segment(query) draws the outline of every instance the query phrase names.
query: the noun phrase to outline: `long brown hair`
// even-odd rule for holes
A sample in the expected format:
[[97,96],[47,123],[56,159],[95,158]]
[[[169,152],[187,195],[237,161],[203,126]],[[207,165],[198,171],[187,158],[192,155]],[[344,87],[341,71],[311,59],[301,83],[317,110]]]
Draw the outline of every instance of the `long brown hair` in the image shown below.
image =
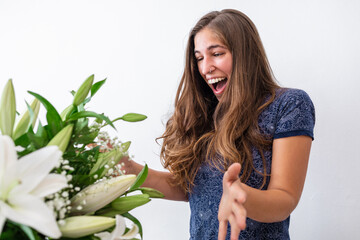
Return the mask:
[[[258,115],[275,99],[275,91],[278,87],[274,78],[259,35],[254,24],[245,14],[236,10],[226,9],[226,10],[210,12],[200,19],[190,33],[187,45],[185,66],[183,75],[177,91],[175,102],[175,111],[167,123],[165,133],[159,138],[164,140],[161,151],[161,159],[163,166],[173,174],[173,184],[178,185],[186,192],[191,192],[196,174],[201,164],[206,161],[222,171],[226,170],[231,163],[238,162],[242,165],[241,181],[246,182],[252,171],[260,172],[254,168],[252,157],[252,147],[259,149],[262,156],[264,169],[262,175],[267,176],[265,160],[262,151],[270,146],[271,140],[261,134],[258,125]],[[194,54],[194,39],[197,33],[206,27],[211,29],[231,52],[233,57],[232,72],[226,89],[219,103],[211,90],[202,78],[199,72]],[[264,176],[263,186],[266,180]]]

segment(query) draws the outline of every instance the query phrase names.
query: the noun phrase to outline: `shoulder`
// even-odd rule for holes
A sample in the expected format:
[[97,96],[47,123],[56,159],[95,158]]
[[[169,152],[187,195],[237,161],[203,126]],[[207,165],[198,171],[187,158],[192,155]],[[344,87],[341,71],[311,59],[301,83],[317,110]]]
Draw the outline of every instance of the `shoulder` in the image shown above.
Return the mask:
[[312,101],[310,97],[304,90],[292,88],[281,88],[276,91],[276,96],[273,102],[273,104],[277,110],[280,115],[288,111],[299,110],[312,113],[313,114],[315,114],[315,109]]
[[313,105],[311,100],[309,96],[304,90],[292,88],[280,88],[282,89],[278,89],[276,93],[276,97],[274,101],[283,104],[285,104],[289,102],[293,102],[297,103],[300,101],[308,103],[310,103]]
[[[276,95],[274,99],[264,111],[264,114],[271,114],[278,115],[278,116],[283,114],[287,111],[296,109],[300,108],[300,109],[312,112],[314,112],[314,106],[312,101],[310,97],[304,90],[292,88],[280,88],[276,90]],[[269,100],[269,97],[266,99]]]
[[281,88],[277,90],[275,98],[262,112],[259,117],[258,123],[262,133],[273,138],[277,138],[300,135],[306,135],[313,138],[313,131],[315,123],[315,108],[308,94],[304,90],[291,88]]
[[277,129],[276,127],[274,138],[284,137],[294,135],[307,135],[313,138],[313,132],[315,121],[315,109],[312,101],[308,94],[303,90],[299,89],[287,88],[278,90],[274,103],[276,105],[276,109]]

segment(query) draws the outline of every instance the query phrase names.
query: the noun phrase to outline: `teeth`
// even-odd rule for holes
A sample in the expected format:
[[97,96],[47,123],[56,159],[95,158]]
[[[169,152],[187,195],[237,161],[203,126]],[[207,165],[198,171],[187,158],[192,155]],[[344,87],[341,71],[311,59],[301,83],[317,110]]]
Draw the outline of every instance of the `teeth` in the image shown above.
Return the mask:
[[208,84],[212,84],[216,83],[225,79],[226,78],[214,78],[209,80],[208,79]]

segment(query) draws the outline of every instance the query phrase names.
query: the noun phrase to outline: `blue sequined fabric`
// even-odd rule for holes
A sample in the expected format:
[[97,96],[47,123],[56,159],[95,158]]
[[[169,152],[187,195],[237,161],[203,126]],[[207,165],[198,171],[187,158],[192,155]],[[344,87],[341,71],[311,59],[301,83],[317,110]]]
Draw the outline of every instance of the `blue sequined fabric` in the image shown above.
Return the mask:
[[[305,135],[313,138],[313,132],[315,121],[315,113],[313,104],[306,92],[298,89],[279,89],[276,98],[260,115],[258,121],[261,132],[273,139],[294,136]],[[200,168],[195,179],[193,191],[189,196],[189,200],[191,212],[190,225],[190,240],[208,240],[217,239],[218,233],[218,221],[217,217],[218,209],[222,193],[222,183],[223,173],[205,163]],[[273,239],[282,240],[290,239],[289,234],[289,229],[290,217],[283,221],[272,223],[263,223],[247,218],[247,226],[245,230],[241,231],[239,239],[256,240],[264,239],[269,240]],[[246,184],[255,188],[260,188],[263,180],[261,175],[253,171]],[[254,166],[258,171],[263,172],[263,163],[259,151],[253,148],[253,156]],[[267,172],[270,172],[271,166],[272,153],[271,150],[264,152],[267,168]],[[230,239],[230,227],[229,225],[226,239]],[[263,189],[266,189],[269,179],[267,179],[267,183]]]

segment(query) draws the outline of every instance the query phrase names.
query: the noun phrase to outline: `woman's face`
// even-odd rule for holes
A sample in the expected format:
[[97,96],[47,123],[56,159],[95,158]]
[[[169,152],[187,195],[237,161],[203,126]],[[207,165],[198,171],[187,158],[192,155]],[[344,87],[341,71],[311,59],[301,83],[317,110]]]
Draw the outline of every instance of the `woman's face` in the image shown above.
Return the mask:
[[228,48],[220,41],[214,32],[210,29],[205,27],[195,35],[194,42],[195,48],[194,52],[200,74],[212,90],[216,97],[220,101],[222,95],[225,90],[232,71],[232,55]]

